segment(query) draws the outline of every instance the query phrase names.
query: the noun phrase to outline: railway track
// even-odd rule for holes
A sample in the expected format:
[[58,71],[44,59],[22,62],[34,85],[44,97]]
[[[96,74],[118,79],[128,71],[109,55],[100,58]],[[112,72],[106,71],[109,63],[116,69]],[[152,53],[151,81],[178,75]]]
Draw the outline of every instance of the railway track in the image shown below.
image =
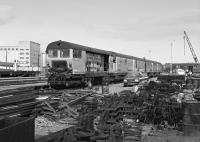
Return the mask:
[[[93,93],[91,91],[71,90],[61,90],[63,91],[49,89],[51,90],[44,90],[40,91],[33,86],[31,87],[25,87],[0,91],[0,118],[5,117],[16,116],[23,116],[36,115],[42,111],[44,112],[45,107],[55,108],[53,109],[55,110],[59,107],[59,103],[64,100],[65,101],[67,105],[72,106],[80,103],[87,97]],[[48,105],[45,104],[49,103],[48,104]]]
[[15,85],[27,84],[38,83],[45,83],[47,82],[47,78],[43,77],[10,77],[8,78],[0,78],[0,86],[4,86]]

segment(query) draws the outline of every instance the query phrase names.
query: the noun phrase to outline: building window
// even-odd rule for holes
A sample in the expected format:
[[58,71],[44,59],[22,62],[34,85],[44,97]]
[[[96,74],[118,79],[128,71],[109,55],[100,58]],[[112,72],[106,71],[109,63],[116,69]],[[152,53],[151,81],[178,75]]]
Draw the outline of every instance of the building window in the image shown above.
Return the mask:
[[26,54],[27,55],[29,55],[28,51]]
[[19,49],[23,51],[25,49]]
[[58,57],[58,50],[54,49],[53,50],[49,50],[48,52],[48,56],[51,57]]
[[82,53],[81,50],[75,50],[74,48],[73,53],[73,58],[81,58],[82,57],[81,54]]
[[25,49],[28,51],[29,51],[29,49]]
[[68,49],[63,49],[61,50],[60,51],[60,57],[65,58],[65,57],[69,57],[70,55],[70,50]]
[[20,57],[20,59],[24,59],[24,57]]
[[22,52],[20,52],[20,55],[24,55],[24,53]]
[[29,59],[29,57],[26,57],[26,59]]

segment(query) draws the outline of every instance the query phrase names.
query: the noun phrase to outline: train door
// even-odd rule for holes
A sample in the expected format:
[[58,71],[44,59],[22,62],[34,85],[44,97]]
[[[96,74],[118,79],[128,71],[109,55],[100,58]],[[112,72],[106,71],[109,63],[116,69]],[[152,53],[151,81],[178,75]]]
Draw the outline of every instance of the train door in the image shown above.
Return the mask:
[[127,59],[127,66],[128,72],[133,72],[134,70],[134,64],[132,59]]
[[113,58],[113,71],[116,72],[117,72],[117,60],[115,55]]
[[85,51],[77,50],[73,49],[73,73],[76,74],[81,74],[85,73],[86,67],[85,65],[86,61],[86,53]]
[[109,71],[109,56],[105,55],[104,56],[104,71]]
[[113,56],[109,56],[109,72],[113,73],[116,72],[117,68],[116,63],[116,57]]
[[138,62],[139,61],[135,60],[135,71],[136,73],[139,69],[138,68]]
[[133,60],[132,64],[133,62],[132,67],[134,69],[132,69],[134,73],[136,70],[136,60]]

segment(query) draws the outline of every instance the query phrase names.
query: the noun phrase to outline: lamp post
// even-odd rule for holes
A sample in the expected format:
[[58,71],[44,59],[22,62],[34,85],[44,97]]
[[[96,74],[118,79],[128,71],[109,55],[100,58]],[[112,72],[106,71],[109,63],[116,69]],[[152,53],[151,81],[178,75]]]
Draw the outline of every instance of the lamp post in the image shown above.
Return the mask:
[[174,72],[173,71],[173,66],[172,68],[173,64],[173,47],[175,40],[174,40],[170,42],[171,52],[171,66],[170,73]]
[[40,53],[38,53],[38,73],[40,70],[39,71],[40,66]]
[[7,56],[8,52],[7,54],[7,48],[5,48],[6,50],[6,70],[7,68]]

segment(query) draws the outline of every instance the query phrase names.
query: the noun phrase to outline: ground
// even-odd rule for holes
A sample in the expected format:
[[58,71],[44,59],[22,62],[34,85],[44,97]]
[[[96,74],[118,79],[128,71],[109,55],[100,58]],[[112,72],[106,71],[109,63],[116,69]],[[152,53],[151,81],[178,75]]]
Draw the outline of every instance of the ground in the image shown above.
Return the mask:
[[200,142],[200,137],[194,137],[184,136],[182,132],[181,131],[173,130],[156,130],[149,136],[144,137],[143,141],[141,142]]

